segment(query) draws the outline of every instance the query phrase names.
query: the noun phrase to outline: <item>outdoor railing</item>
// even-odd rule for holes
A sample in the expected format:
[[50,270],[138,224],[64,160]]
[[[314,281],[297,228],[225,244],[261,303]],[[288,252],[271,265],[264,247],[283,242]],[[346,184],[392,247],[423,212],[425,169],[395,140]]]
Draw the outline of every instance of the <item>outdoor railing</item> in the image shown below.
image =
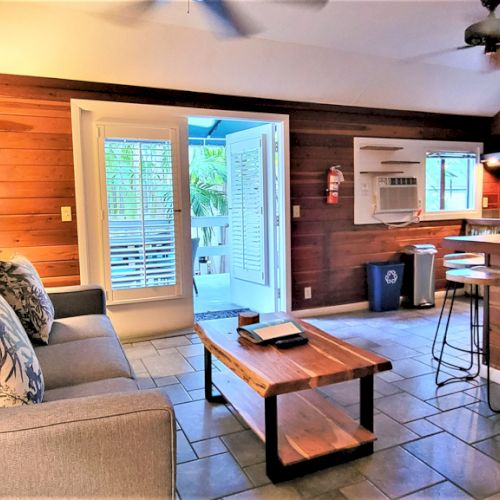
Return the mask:
[[[219,269],[218,272],[226,272],[227,260],[229,256],[229,247],[226,243],[227,234],[227,229],[229,222],[228,216],[204,216],[200,217],[192,217],[191,221],[192,233],[192,237],[200,237],[200,244],[197,253],[197,258],[204,257],[208,259],[215,257],[220,257]],[[214,228],[209,244],[205,246],[204,241],[203,228]]]

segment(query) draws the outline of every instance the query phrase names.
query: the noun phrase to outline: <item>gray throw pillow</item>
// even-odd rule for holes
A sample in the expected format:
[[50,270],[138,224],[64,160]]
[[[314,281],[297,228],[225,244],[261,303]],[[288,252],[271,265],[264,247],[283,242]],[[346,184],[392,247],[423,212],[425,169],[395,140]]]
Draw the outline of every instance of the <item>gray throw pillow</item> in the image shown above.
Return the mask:
[[29,260],[23,256],[17,255],[8,261],[0,261],[0,293],[16,313],[29,337],[48,344],[49,335],[54,319],[54,309],[51,301],[36,270]]
[[0,407],[9,407],[42,402],[44,391],[44,380],[39,363],[33,348],[16,314],[4,299],[0,295]]

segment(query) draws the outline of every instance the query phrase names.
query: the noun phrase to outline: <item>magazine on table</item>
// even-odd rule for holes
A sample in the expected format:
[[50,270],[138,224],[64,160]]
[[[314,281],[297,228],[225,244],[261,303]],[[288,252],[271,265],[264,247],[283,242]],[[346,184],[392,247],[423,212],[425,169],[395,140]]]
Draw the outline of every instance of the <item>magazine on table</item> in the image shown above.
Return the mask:
[[239,327],[237,330],[240,336],[245,338],[254,343],[260,344],[304,333],[304,330],[300,324],[293,320],[287,319],[276,320],[256,323]]

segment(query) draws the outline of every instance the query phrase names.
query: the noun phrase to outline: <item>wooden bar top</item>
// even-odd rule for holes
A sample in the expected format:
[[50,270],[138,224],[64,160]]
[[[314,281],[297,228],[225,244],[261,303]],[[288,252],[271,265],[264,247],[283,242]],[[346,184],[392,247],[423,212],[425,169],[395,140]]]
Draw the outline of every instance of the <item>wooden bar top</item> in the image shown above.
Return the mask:
[[309,340],[308,344],[281,351],[273,345],[258,345],[239,337],[237,330],[237,318],[224,319],[201,321],[195,325],[195,329],[206,348],[219,359],[259,394],[264,397],[286,393],[354,379],[391,369],[392,365],[389,360],[360,348],[349,344],[303,321],[293,319],[301,324]]
[[484,234],[486,235],[462,236],[451,236],[443,238],[443,247],[452,249],[453,250],[460,250],[470,252],[480,252],[490,254],[500,254],[500,234]]

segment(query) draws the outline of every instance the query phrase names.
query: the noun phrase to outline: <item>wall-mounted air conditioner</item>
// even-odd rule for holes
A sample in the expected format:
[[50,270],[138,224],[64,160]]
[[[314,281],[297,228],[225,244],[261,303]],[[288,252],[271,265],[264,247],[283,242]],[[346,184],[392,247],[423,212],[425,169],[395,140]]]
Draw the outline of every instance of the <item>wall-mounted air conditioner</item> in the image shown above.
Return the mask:
[[375,213],[404,212],[410,212],[419,209],[417,177],[379,176],[375,178],[375,196],[376,200],[375,207]]

